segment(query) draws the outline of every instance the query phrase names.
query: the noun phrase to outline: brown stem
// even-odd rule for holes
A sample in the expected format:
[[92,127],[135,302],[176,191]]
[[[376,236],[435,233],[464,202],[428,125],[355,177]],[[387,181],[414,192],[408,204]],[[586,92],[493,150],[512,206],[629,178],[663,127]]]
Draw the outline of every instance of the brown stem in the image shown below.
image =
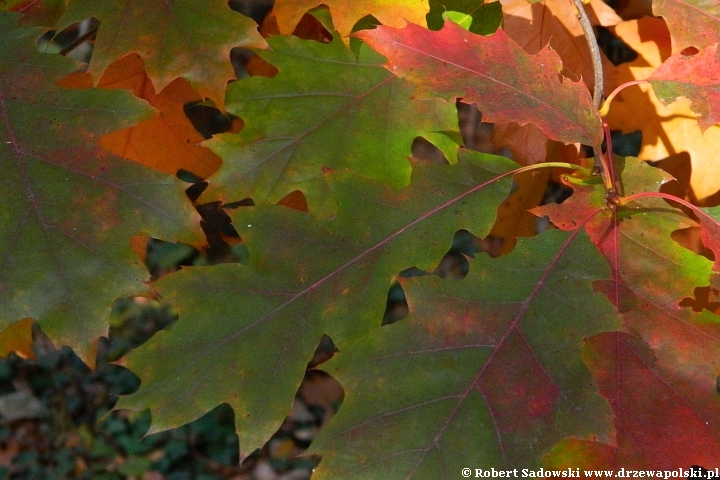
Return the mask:
[[590,51],[594,75],[594,82],[593,101],[596,109],[599,109],[603,99],[603,82],[604,84],[602,64],[599,49],[594,31],[583,5],[582,0],[573,0],[577,13],[578,18]]
[[[599,49],[597,41],[592,25],[586,12],[582,0],[573,0],[577,16],[589,49],[593,68],[594,78],[593,101],[595,108],[599,110],[603,100],[603,89],[604,83],[602,63]],[[615,181],[612,162],[612,154],[608,157],[604,155],[596,149],[595,154],[595,169],[600,170],[607,190],[614,193],[615,187]],[[610,142],[610,138],[606,136],[606,142]]]

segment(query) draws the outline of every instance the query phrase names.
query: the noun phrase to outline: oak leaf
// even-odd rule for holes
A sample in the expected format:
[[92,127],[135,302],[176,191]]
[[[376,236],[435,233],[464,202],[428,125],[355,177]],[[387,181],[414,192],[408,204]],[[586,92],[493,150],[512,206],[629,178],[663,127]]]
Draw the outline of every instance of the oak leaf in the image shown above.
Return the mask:
[[[687,186],[681,187],[688,191],[678,193],[701,204],[717,193],[720,175],[720,126],[712,126],[702,132],[696,114],[691,110],[692,104],[684,97],[666,106],[658,99],[649,84],[626,87],[611,103],[607,119],[610,127],[628,133],[636,131],[642,131],[642,144],[638,157],[645,160],[680,164],[673,173],[678,178],[687,177]],[[626,22],[613,28],[617,35],[639,54],[638,59],[617,67],[615,83],[619,84],[630,81],[648,79],[670,55],[670,36],[661,19],[644,18]]]
[[311,450],[324,456],[316,474],[320,478],[351,478],[353,472],[361,472],[367,478],[443,478],[443,473],[456,471],[466,464],[481,465],[483,469],[539,468],[542,454],[565,436],[595,437],[610,443],[615,435],[609,403],[601,397],[580,357],[583,337],[619,328],[620,322],[609,301],[593,291],[592,283],[608,274],[607,266],[586,236],[551,230],[531,239],[521,239],[511,254],[495,259],[482,255],[472,262],[469,275],[461,281],[440,280],[436,277],[420,277],[402,280],[410,308],[410,317],[348,344],[323,367],[347,389],[343,405],[314,442]]
[[271,78],[256,76],[238,81],[228,86],[226,109],[244,120],[245,126],[238,134],[221,134],[204,143],[223,159],[223,165],[210,181],[203,198],[221,199],[225,204],[247,198],[275,203],[292,191],[302,190],[312,214],[328,217],[334,213],[335,205],[327,191],[323,168],[348,169],[398,187],[409,183],[411,147],[415,138],[434,131],[452,131],[457,125],[455,105],[439,99],[419,100],[412,98],[415,86],[394,76],[382,67],[382,59],[366,46],[361,47],[358,58],[344,43],[336,31],[328,44],[288,36],[274,36],[267,39],[272,49],[257,51],[258,55],[278,69],[278,74]]
[[[617,418],[619,458],[634,459],[631,465],[655,468],[679,468],[682,462],[702,463],[719,458],[718,440],[714,433],[720,425],[720,412],[717,408],[716,373],[720,367],[717,350],[720,345],[720,323],[717,316],[708,312],[696,312],[680,304],[683,299],[693,296],[694,288],[708,285],[713,274],[711,261],[686,249],[671,238],[675,230],[696,225],[694,221],[662,199],[642,192],[655,192],[670,179],[666,173],[630,156],[618,164],[625,196],[640,195],[636,200],[612,209],[606,208],[583,224],[576,219],[604,205],[606,194],[601,184],[572,185],[575,194],[561,205],[551,205],[535,208],[534,213],[547,215],[561,229],[573,232],[582,227],[611,266],[612,278],[595,282],[596,289],[602,292],[617,306],[627,330],[638,336],[634,353],[620,358],[610,356],[608,352],[626,348],[623,334],[614,334],[614,345],[607,344],[609,336],[597,341],[604,345],[602,352],[588,358],[588,365],[599,382],[603,395],[611,402]],[[659,411],[675,411],[690,423],[704,426],[696,432],[703,438],[712,439],[686,448],[685,422],[667,423],[651,417]],[[631,396],[634,400],[644,396],[641,407],[626,399]],[[642,368],[636,366],[637,357],[642,357]],[[596,365],[608,362],[616,364],[612,367]],[[671,276],[666,268],[668,263],[673,265]],[[648,386],[660,384],[667,386],[660,389]],[[624,376],[630,374],[618,382],[618,375]],[[647,396],[652,391],[658,395]]]
[[129,237],[142,234],[193,241],[198,234],[190,234],[195,216],[175,179],[149,171],[104,152],[97,143],[103,135],[153,115],[149,107],[125,91],[63,89],[53,84],[76,68],[75,62],[59,56],[39,53],[34,45],[40,29],[17,27],[18,15],[0,12],[0,34],[8,53],[0,61],[0,169],[4,184],[0,194],[3,227],[0,231],[0,305],[0,328],[30,316],[59,344],[72,346],[79,355],[92,364],[92,343],[107,330],[106,320],[112,302],[119,296],[147,293],[147,272],[130,247]]
[[144,69],[144,64],[138,55],[129,55],[110,65],[97,84],[101,88],[133,88],[136,96],[145,100],[158,110],[158,114],[152,118],[133,126],[104,136],[101,141],[103,148],[120,156],[169,174],[176,175],[180,169],[188,171],[201,178],[206,178],[216,171],[221,163],[221,159],[208,149],[199,145],[205,139],[194,127],[185,113],[184,106],[188,104],[203,101],[200,96],[184,78],[177,78],[164,88],[162,92],[156,93],[152,83]]
[[475,103],[482,112],[484,120],[492,123],[513,121],[521,124],[534,123],[547,137],[566,143],[580,143],[599,146],[602,135],[601,121],[585,85],[561,77],[562,64],[556,53],[547,47],[535,55],[527,54],[501,30],[490,36],[475,35],[451,22],[446,22],[442,30],[434,32],[410,23],[402,29],[381,26],[373,30],[359,32],[355,34],[387,58],[385,67],[393,73],[418,85],[425,94],[439,96],[450,101],[460,98],[467,103]]
[[720,41],[720,5],[712,0],[656,0],[652,2],[653,13],[664,18],[668,25],[672,39],[672,53],[678,53],[690,46],[701,50]]
[[[590,91],[594,88],[594,74],[588,46],[574,8],[573,2],[565,0],[548,0],[541,2],[529,2],[525,0],[501,0],[503,12],[503,30],[529,53],[534,54],[549,45],[555,50],[562,60],[564,67],[574,75],[573,80],[581,79],[587,84]],[[622,20],[603,0],[593,0],[585,7],[593,25],[609,26],[619,24]],[[610,64],[601,52],[605,66]]]
[[148,2],[140,0],[125,0],[109,3],[90,0],[74,0],[67,2],[65,14],[59,21],[58,30],[89,17],[95,17],[100,23],[88,71],[97,80],[112,62],[132,52],[139,54],[144,61],[149,76],[158,90],[162,90],[177,77],[184,77],[204,98],[209,97],[218,105],[222,105],[227,81],[234,79],[234,71],[229,60],[230,50],[234,47],[264,47],[265,43],[257,31],[257,25],[250,19],[232,11],[224,0],[213,0],[200,3],[192,0],[172,0],[160,3]]
[[713,125],[720,124],[720,60],[718,60],[718,44],[714,44],[694,55],[675,54],[668,59],[647,78],[652,85],[656,95],[666,106],[680,97],[686,97],[690,102],[692,111],[698,114],[698,122],[703,132]]
[[[648,469],[653,468],[669,470],[678,469],[688,470],[689,465],[716,465],[719,460],[720,445],[715,430],[703,418],[707,411],[696,409],[668,381],[649,347],[639,338],[626,332],[613,332],[594,336],[586,340],[582,358],[597,380],[600,390],[609,401],[615,413],[617,429],[616,442],[606,443],[593,439],[568,438],[558,443],[543,460],[546,468],[565,469],[569,467],[590,470]],[[648,426],[652,426],[653,434],[648,436]]]
[[268,439],[285,416],[307,364],[323,334],[327,334],[340,346],[366,333],[380,329],[390,282],[400,271],[414,266],[431,272],[447,250],[454,232],[463,227],[482,237],[487,234],[494,220],[496,205],[493,200],[507,195],[513,161],[500,157],[464,151],[456,165],[415,162],[412,185],[398,189],[346,172],[329,173],[329,183],[340,208],[334,220],[325,220],[281,206],[269,205],[241,208],[232,213],[234,224],[249,249],[248,265],[226,264],[208,268],[185,268],[154,284],[161,296],[178,308],[180,318],[171,329],[154,337],[129,356],[127,365],[143,379],[139,392],[121,399],[118,408],[152,409],[154,432],[190,421],[221,402],[227,402],[237,410],[236,425],[242,445],[260,445]]

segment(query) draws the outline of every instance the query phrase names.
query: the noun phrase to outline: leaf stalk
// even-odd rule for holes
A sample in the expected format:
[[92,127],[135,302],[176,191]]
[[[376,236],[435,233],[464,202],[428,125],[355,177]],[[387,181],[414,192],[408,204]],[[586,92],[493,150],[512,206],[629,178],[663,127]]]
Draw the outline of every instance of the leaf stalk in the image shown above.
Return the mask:
[[646,80],[636,80],[624,83],[617,87],[607,98],[603,104],[599,111],[600,115],[604,118],[609,112],[610,104],[617,94],[622,90],[630,86],[648,83],[650,83]]
[[720,222],[719,222],[696,205],[693,204],[688,201],[670,194],[659,192],[642,192],[634,194],[625,197],[620,197],[618,204],[620,206],[626,206],[631,202],[642,198],[653,197],[659,197],[674,202],[678,203],[686,207],[700,217],[713,224],[720,226]]
[[536,169],[543,168],[549,168],[553,167],[573,169],[587,176],[591,176],[592,172],[591,169],[586,168],[579,165],[563,162],[541,162],[543,163],[538,163],[521,167],[510,172],[509,173],[515,174]]

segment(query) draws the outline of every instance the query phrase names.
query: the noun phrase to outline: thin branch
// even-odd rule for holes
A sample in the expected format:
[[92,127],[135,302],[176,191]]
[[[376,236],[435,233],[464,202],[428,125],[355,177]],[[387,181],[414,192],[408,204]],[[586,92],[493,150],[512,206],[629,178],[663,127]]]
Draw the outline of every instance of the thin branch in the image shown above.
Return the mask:
[[[596,37],[591,23],[588,17],[582,0],[573,0],[577,16],[590,51],[593,68],[594,78],[593,103],[598,111],[603,101],[603,88],[604,84],[602,63],[599,49]],[[615,193],[615,183],[614,174],[612,166],[612,156],[610,156],[606,163],[602,152],[594,151],[595,163],[595,169],[602,175],[607,191]],[[610,138],[606,136],[606,142],[610,143]]]
[[99,22],[89,29],[89,31],[73,40],[73,41],[62,49],[59,53],[61,55],[66,56],[73,50],[79,46],[86,41],[92,39],[96,36],[98,30]]
[[603,71],[599,48],[596,37],[591,24],[584,7],[582,0],[573,0],[579,21],[590,50],[594,74],[594,85],[593,100],[596,109],[599,109],[603,99]]

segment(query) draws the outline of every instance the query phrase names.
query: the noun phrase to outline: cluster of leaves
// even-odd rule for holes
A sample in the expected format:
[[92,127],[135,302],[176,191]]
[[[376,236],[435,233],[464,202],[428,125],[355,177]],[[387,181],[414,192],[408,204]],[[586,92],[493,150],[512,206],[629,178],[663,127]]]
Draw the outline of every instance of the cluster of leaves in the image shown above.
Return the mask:
[[[152,411],[151,433],[187,423],[223,402],[233,407],[242,448],[261,446],[281,424],[309,365],[330,373],[345,389],[344,403],[310,448],[322,457],[316,478],[447,478],[468,466],[507,468],[670,468],[720,465],[719,325],[716,313],[720,246],[717,169],[720,14],[715,6],[693,0],[630,2],[615,11],[600,0],[587,4],[591,20],[636,51],[636,60],[616,66],[605,58],[605,93],[629,81],[646,83],[625,88],[601,115],[591,99],[594,68],[572,4],[565,0],[480,2],[366,2],[278,0],[260,27],[220,2],[176,0],[159,5],[129,0],[108,7],[84,0],[3,2],[26,15],[0,15],[4,57],[0,62],[0,144],[4,230],[0,234],[0,312],[7,352],[31,317],[57,343],[70,346],[90,363],[116,297],[156,294],[179,310],[179,320],[129,355],[125,364],[142,379],[138,392],[120,399],[119,408]],[[222,244],[237,247],[223,264],[185,267],[151,282],[142,261],[149,238],[210,249]],[[97,35],[87,69],[62,56],[37,52],[35,40],[49,28],[59,31],[92,16]],[[438,266],[458,233],[504,238],[503,256],[476,255],[464,280],[452,280]],[[490,151],[508,153],[513,159],[463,148],[456,115],[457,100],[476,105],[493,128]],[[188,105],[217,106],[226,120],[205,143],[185,115]],[[641,134],[639,158],[612,156],[610,129]],[[573,190],[567,202],[539,206],[550,173]],[[437,146],[443,162],[409,158],[418,136]],[[388,320],[386,301],[391,283],[407,306],[406,318]],[[554,227],[518,241],[529,209]],[[339,352],[321,366],[312,358],[320,342],[330,337]],[[185,193],[176,174],[201,179]],[[603,162],[602,176],[592,175],[592,153]],[[210,220],[230,216],[234,229]]]

